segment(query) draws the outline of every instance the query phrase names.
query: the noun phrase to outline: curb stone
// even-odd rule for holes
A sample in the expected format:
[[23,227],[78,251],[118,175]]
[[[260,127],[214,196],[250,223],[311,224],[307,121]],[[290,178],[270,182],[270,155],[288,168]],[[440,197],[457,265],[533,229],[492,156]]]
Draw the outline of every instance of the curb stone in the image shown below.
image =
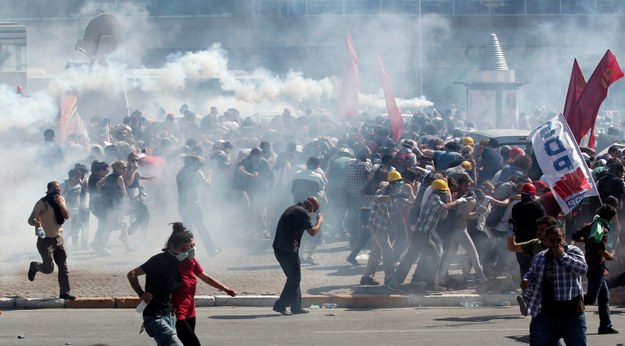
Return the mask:
[[195,300],[196,307],[209,307],[216,306],[216,298],[213,296],[197,296],[196,295]]
[[14,309],[33,309],[56,308],[65,308],[65,302],[63,299],[49,298],[14,298]]
[[72,301],[65,301],[65,308],[112,308],[116,307],[115,299],[111,297],[82,297]]
[[[414,307],[452,307],[465,306],[469,307],[486,306],[495,306],[508,307],[517,305],[515,293],[482,295],[478,294],[450,294],[431,294],[421,295],[415,294],[393,295],[306,295],[302,297],[304,306],[308,307],[312,305],[321,306],[326,303],[334,303],[339,308],[391,308]],[[51,298],[32,298],[14,297],[12,298],[0,298],[0,309],[11,310],[9,309],[80,308],[135,308],[141,300],[136,297],[79,297],[73,301]],[[280,296],[274,295],[248,295],[233,297],[224,295],[216,296],[196,296],[195,301],[198,307],[226,306],[271,307]],[[613,306],[625,303],[625,291],[611,291],[611,302]]]
[[266,296],[256,295],[242,296],[232,297],[225,295],[214,296],[215,302],[215,306],[237,306],[260,307],[272,307],[275,302],[280,296]]
[[14,309],[15,307],[15,298],[0,298],[0,309]]

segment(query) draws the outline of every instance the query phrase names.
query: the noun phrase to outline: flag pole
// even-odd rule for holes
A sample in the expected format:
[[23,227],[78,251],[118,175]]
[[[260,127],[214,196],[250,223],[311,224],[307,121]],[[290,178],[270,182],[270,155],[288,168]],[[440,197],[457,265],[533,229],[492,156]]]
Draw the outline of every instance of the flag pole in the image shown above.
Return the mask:
[[[582,166],[587,175],[591,181],[594,190],[597,194],[597,196],[599,199],[601,205],[603,205],[603,200],[602,202],[601,197],[599,194],[596,183],[588,166],[586,162],[583,158],[583,156],[580,148],[576,141],[572,141],[575,142],[575,149],[577,153],[581,158],[582,156]],[[572,133],[567,121],[566,120],[562,113],[558,113],[558,116],[560,120],[564,125],[569,133]]]

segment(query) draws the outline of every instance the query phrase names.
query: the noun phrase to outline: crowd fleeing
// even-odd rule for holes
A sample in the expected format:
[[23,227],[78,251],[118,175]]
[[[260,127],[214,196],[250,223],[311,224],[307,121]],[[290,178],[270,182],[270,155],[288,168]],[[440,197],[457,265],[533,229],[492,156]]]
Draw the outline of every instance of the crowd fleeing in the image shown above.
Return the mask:
[[[571,214],[564,216],[548,186],[541,179],[542,173],[529,148],[503,146],[494,138],[477,142],[465,134],[476,126],[470,121],[465,122],[453,111],[414,112],[398,142],[392,141],[387,117],[364,114],[338,121],[329,115],[308,110],[296,117],[287,109],[267,123],[257,123],[232,108],[220,114],[215,107],[201,119],[185,104],[177,116],[162,110],[163,121],[154,121],[137,110],[118,124],[93,116],[88,136],[71,135],[61,148],[52,130],[45,130],[39,164],[67,175],[61,182],[50,182],[47,196],[37,202],[28,223],[43,227],[46,236],[37,242],[44,263],[31,262],[28,278],[33,280],[37,272],[51,273],[53,259],[58,265],[62,299],[71,299],[61,231],[70,247],[90,249],[100,256],[109,255],[109,238],[115,231],[126,252],[133,251],[135,239],[149,239],[153,208],[178,222],[163,252],[128,274],[133,288],[146,303],[157,301],[144,311],[145,328],[154,334],[170,321],[155,321],[153,315],[166,310],[175,287],[162,287],[159,280],[175,283],[191,271],[208,283],[232,295],[237,293],[205,275],[197,263],[187,265],[185,275],[178,271],[175,257],[193,261],[188,252],[196,247],[191,228],[209,256],[219,255],[226,238],[254,246],[275,236],[274,251],[288,282],[274,310],[283,314],[304,313],[299,290],[299,262],[316,265],[315,250],[321,241],[347,240],[351,251],[345,262],[358,267],[361,251],[370,251],[360,285],[385,285],[392,290],[440,291],[460,285],[479,285],[506,274],[522,283],[523,293],[517,298],[523,314],[532,314],[531,335],[541,340],[564,339],[567,343],[585,336],[583,304],[599,304],[601,325],[598,333],[617,333],[610,321],[605,261],[618,258],[624,188],[622,152],[614,146],[604,155],[583,147],[584,157],[595,178],[603,204],[590,198]],[[208,209],[227,221],[227,235],[215,236],[216,220],[206,215]],[[623,136],[612,127],[598,141],[606,147]],[[462,279],[449,276],[450,264],[464,262]],[[193,339],[194,320],[185,321],[185,338]],[[145,293],[135,277],[147,274]],[[299,252],[302,234],[317,235],[303,242],[305,251]],[[92,213],[97,221],[96,233],[89,234]],[[288,229],[296,229],[295,244],[288,242]],[[571,242],[584,242],[585,254]],[[581,276],[587,276],[588,288],[583,290]],[[383,280],[375,277],[382,262]],[[143,187],[150,180],[151,191]]]

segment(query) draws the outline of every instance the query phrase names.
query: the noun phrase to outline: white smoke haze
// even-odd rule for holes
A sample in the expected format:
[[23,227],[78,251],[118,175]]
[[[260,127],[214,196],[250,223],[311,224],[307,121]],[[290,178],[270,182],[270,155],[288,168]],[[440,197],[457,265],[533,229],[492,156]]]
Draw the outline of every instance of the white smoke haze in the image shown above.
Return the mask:
[[[466,101],[466,88],[452,83],[469,79],[471,72],[479,66],[479,59],[472,60],[467,52],[486,43],[491,32],[497,33],[510,69],[517,69],[517,79],[530,83],[522,88],[528,97],[520,109],[529,113],[541,106],[561,111],[573,60],[577,58],[587,80],[607,48],[611,49],[624,66],[625,49],[622,45],[620,16],[612,16],[586,24],[574,18],[557,21],[547,19],[539,25],[498,27],[487,23],[466,28],[455,26],[448,18],[431,14],[423,16],[421,26],[415,17],[402,16],[332,17],[306,18],[309,23],[300,30],[276,31],[258,47],[271,43],[278,48],[297,45],[292,42],[306,42],[301,49],[305,54],[280,57],[281,72],[273,71],[259,52],[236,58],[225,47],[245,48],[254,47],[255,33],[249,28],[222,30],[222,40],[207,34],[218,29],[207,26],[205,34],[198,30],[192,38],[174,19],[165,30],[139,3],[117,2],[119,6],[106,10],[118,18],[123,35],[117,50],[107,57],[107,64],[95,64],[93,68],[64,69],[69,59],[89,64],[88,58],[74,50],[90,19],[102,11],[100,2],[90,2],[53,21],[28,21],[28,67],[43,69],[55,77],[43,91],[27,91],[27,98],[16,95],[13,87],[0,86],[0,107],[4,121],[0,123],[0,155],[4,163],[0,169],[0,179],[7,183],[0,224],[0,234],[8,246],[0,247],[0,258],[15,260],[16,266],[3,266],[1,274],[26,271],[28,261],[38,259],[32,227],[25,222],[36,200],[43,196],[48,181],[65,179],[68,170],[74,162],[67,161],[59,171],[44,171],[34,162],[44,128],[53,126],[59,111],[59,96],[68,93],[100,93],[115,99],[127,91],[131,109],[145,110],[154,121],[159,107],[177,115],[180,104],[188,104],[200,117],[215,105],[221,112],[232,107],[239,109],[243,117],[255,114],[277,115],[289,107],[295,114],[303,108],[324,109],[335,116],[346,54],[345,31],[350,30],[360,62],[361,108],[385,113],[386,109],[376,55],[380,53],[394,90],[399,108],[404,112],[435,106],[442,110],[453,102],[462,110]],[[162,246],[170,229],[166,224],[179,219],[175,203],[176,194],[173,178],[181,163],[175,161],[167,176],[156,182],[145,182],[149,198],[164,197],[152,204],[150,229],[155,244]],[[231,238],[228,219],[211,211],[212,204],[206,203],[207,219],[217,240]],[[611,86],[606,105],[623,106],[625,82],[621,80]],[[0,11],[5,18],[12,13],[13,2],[1,2]],[[116,256],[124,257],[115,233],[111,238]],[[418,93],[418,70],[421,66],[423,75],[423,93]],[[85,266],[70,253],[70,269]],[[197,44],[188,50],[171,54],[173,47],[184,47],[190,43]],[[148,64],[152,54],[162,54],[157,63]],[[90,241],[98,221],[92,216]],[[85,119],[99,115],[78,110]],[[140,250],[146,257],[155,251],[149,248]],[[118,124],[123,114],[116,114],[111,121]]]
[[[4,245],[0,250],[0,258],[11,255],[31,253],[36,242],[34,235],[34,228],[28,225],[26,221],[37,199],[42,197],[45,193],[47,182],[54,179],[54,173],[47,170],[42,170],[36,163],[37,144],[42,140],[41,132],[55,122],[58,115],[58,104],[47,92],[38,92],[26,97],[16,94],[14,90],[0,84],[0,108],[2,112],[3,120],[0,124],[0,156],[5,164],[0,165],[0,180],[6,183],[3,190],[4,200],[1,207],[0,230]],[[3,270],[15,270],[10,267]]]
[[38,92],[26,97],[16,94],[14,90],[5,85],[0,84],[0,109],[2,109],[2,114],[3,120],[0,124],[0,133],[14,129],[24,129],[34,133],[38,130],[34,127],[50,124],[54,121],[59,112],[57,102],[47,92]]
[[[359,105],[364,108],[372,109],[377,110],[382,110],[386,111],[386,102],[384,98],[383,91],[381,91],[376,94],[359,94]],[[415,110],[421,110],[435,105],[422,96],[409,99],[396,98],[396,103],[399,109],[403,112]]]
[[66,70],[57,76],[49,85],[48,90],[51,96],[59,97],[69,92],[77,93],[82,92],[98,92],[111,97],[116,96],[126,87],[125,71],[122,67],[111,64],[107,66],[101,65],[95,65],[90,68],[86,67],[74,68]]

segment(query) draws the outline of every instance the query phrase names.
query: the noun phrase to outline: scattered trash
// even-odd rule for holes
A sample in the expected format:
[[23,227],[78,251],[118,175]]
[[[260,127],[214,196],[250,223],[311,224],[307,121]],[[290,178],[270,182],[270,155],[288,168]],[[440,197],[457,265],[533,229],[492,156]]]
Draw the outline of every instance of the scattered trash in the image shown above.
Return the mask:
[[466,302],[462,302],[460,305],[464,307],[471,307],[473,308],[482,306],[480,302],[472,301],[465,301]]
[[511,303],[507,301],[500,301],[495,305],[502,307],[511,307]]
[[308,308],[313,309],[318,309],[320,308],[319,305],[313,305],[315,304],[309,306],[311,307]]
[[65,345],[71,345],[71,343],[70,342],[66,342]]
[[338,305],[335,303],[324,303],[323,305],[323,309],[332,309],[337,308]]
[[25,337],[25,335],[18,335],[18,337],[16,338],[20,339],[24,339]]
[[326,314],[324,315],[326,316],[337,316],[333,313],[328,313]]

